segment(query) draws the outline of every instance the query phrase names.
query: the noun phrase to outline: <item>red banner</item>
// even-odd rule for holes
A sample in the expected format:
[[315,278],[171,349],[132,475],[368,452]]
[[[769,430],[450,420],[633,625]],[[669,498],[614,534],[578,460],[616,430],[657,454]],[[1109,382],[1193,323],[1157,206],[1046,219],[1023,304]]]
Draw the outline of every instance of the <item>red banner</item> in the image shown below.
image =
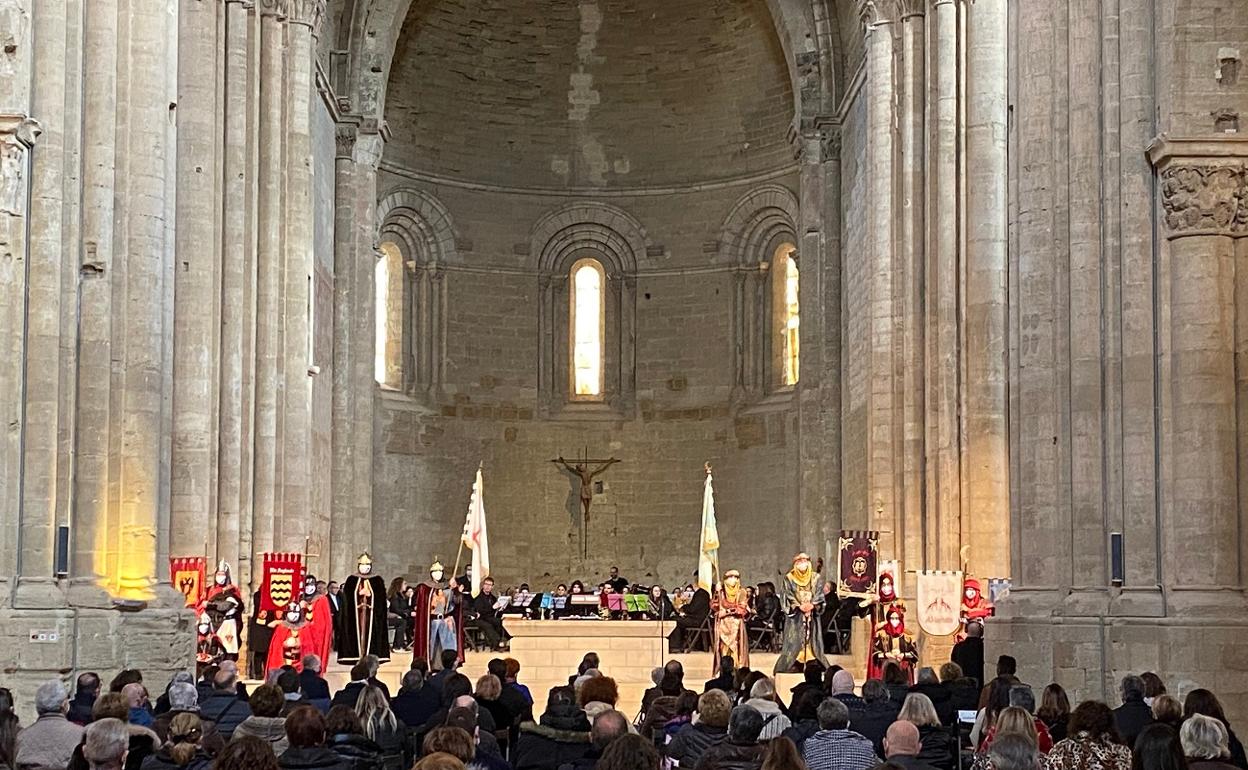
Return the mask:
[[838,542],[838,572],[836,591],[840,598],[854,597],[876,600],[878,591],[878,531],[850,531],[842,530]]
[[269,612],[284,612],[290,602],[298,600],[301,591],[304,574],[303,556],[299,553],[264,553],[263,558],[263,568],[260,592],[260,609]]
[[206,586],[206,558],[201,555],[191,557],[170,557],[169,562],[171,584],[185,596],[187,607],[195,607],[203,600]]

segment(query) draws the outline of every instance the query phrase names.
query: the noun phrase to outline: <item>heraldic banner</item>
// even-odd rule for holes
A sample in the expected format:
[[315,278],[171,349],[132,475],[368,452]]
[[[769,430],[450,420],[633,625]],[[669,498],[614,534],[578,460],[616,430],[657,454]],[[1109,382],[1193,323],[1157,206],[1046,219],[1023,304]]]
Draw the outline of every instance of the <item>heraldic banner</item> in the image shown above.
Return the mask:
[[875,531],[856,531],[842,530],[839,538],[837,592],[840,598],[855,597],[866,599],[877,599],[878,583],[878,541],[879,533]]
[[933,636],[947,636],[955,633],[961,628],[960,611],[962,594],[963,576],[962,571],[919,571],[917,575],[916,610],[919,627],[927,634]]
[[192,557],[170,557],[169,562],[171,584],[184,595],[187,607],[196,607],[204,598],[206,574],[206,556],[194,556]]
[[302,588],[304,573],[303,556],[299,553],[264,553],[263,558],[263,568],[260,595],[260,609],[269,612],[283,612],[291,601],[297,599]]

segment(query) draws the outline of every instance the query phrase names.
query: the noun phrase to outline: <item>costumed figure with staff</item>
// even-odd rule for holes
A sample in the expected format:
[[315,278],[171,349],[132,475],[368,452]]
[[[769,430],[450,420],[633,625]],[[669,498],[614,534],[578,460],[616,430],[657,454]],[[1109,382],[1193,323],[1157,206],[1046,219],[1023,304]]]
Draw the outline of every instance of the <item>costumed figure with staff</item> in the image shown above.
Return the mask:
[[726,572],[712,600],[712,609],[715,619],[714,634],[716,642],[712,649],[713,677],[719,676],[719,663],[723,656],[730,656],[738,668],[749,667],[749,643],[747,621],[751,613],[747,591],[741,586],[739,570],[731,569]]
[[366,551],[357,560],[357,573],[348,577],[343,584],[344,605],[341,622],[343,632],[338,657],[340,663],[352,665],[358,662],[363,655],[376,655],[380,662],[387,662],[390,657],[389,641],[387,637],[387,617],[386,586],[383,578],[373,573],[373,563],[370,555]]
[[875,632],[871,658],[869,662],[868,678],[880,678],[886,661],[894,661],[906,674],[910,683],[914,683],[915,666],[918,660],[918,651],[912,636],[906,631],[905,618],[906,607],[902,601],[898,600],[891,603],[886,611],[885,620]]
[[792,569],[784,576],[782,583],[782,593],[786,616],[783,635],[782,650],[773,670],[777,673],[788,673],[801,670],[806,661],[815,660],[827,668],[828,662],[824,656],[821,626],[821,617],[825,602],[824,579],[813,567],[810,556],[803,552],[794,557]]
[[239,588],[233,584],[230,565],[223,560],[218,564],[213,583],[208,590],[200,612],[201,617],[206,614],[212,624],[212,633],[222,649],[222,659],[238,660],[241,643],[242,620],[244,611],[244,602]]
[[432,671],[440,666],[441,651],[450,649],[458,651],[458,660],[461,664],[464,659],[464,631],[462,619],[462,597],[454,582],[446,581],[443,564],[436,560],[431,566],[429,579],[417,585],[415,594],[416,630],[413,646],[413,658],[425,658]]

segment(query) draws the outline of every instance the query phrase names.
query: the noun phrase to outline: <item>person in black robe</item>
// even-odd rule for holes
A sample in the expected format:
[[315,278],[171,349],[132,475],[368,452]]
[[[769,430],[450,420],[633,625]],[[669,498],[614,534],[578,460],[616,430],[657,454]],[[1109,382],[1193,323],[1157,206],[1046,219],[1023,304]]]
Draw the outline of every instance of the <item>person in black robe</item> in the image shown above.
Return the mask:
[[383,578],[372,573],[372,560],[368,553],[363,553],[357,563],[357,573],[347,578],[343,585],[342,637],[338,657],[340,663],[353,664],[369,653],[376,656],[381,663],[390,660],[390,647],[387,635],[387,615],[386,586]]
[[253,593],[253,612],[250,619],[248,630],[249,668],[249,679],[264,680],[268,652],[273,634],[273,627],[279,619],[261,608],[260,590]]

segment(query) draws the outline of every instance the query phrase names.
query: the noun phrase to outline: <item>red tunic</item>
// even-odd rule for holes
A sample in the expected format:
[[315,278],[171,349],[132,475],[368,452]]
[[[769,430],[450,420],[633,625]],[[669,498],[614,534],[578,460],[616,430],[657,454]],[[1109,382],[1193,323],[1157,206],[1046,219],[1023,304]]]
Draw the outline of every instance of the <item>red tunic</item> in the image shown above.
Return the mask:
[[302,660],[305,655],[319,653],[315,646],[315,633],[310,632],[309,626],[304,622],[295,627],[283,620],[275,629],[270,645],[266,662],[266,674],[285,665],[289,665],[302,672]]

